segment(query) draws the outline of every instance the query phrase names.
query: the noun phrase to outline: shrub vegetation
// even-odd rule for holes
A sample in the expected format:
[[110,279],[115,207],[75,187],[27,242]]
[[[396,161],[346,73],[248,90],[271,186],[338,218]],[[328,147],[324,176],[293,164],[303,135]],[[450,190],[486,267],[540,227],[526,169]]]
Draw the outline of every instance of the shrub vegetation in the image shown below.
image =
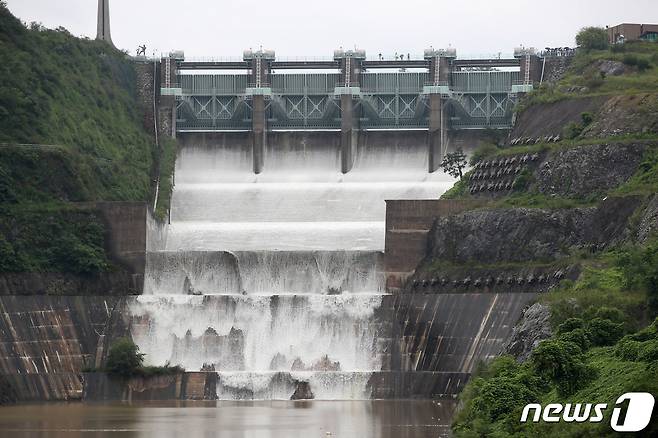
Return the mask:
[[184,369],[178,366],[170,366],[168,363],[161,367],[149,366],[144,366],[144,354],[139,352],[138,346],[129,338],[120,338],[113,343],[109,350],[105,369],[103,370],[112,376],[124,379],[135,377],[148,377],[160,375],[169,375],[184,372]]
[[175,141],[164,141],[160,149],[156,148],[152,137],[144,128],[137,92],[136,69],[126,55],[103,42],[77,38],[61,27],[51,31],[36,23],[26,26],[11,14],[4,1],[0,3],[0,156],[0,272],[60,271],[81,274],[112,269],[105,253],[104,226],[91,207],[75,206],[70,204],[88,201],[148,201],[151,206],[154,175],[162,174],[158,203],[158,215],[164,217],[168,208],[176,146]]

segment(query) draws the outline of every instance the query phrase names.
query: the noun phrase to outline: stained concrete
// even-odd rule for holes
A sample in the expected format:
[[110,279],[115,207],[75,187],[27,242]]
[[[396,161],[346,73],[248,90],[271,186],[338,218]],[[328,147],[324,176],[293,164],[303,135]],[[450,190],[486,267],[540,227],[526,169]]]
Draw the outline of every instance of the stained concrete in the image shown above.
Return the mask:
[[20,401],[41,400],[66,400],[80,398],[82,394],[82,382],[80,374],[85,366],[100,365],[111,341],[116,337],[128,334],[120,316],[123,299],[118,297],[58,297],[36,296],[26,297],[6,296],[0,298],[0,373],[13,387]]
[[[502,352],[512,333],[513,327],[522,314],[523,309],[538,296],[533,287],[501,288],[495,292],[486,292],[470,284],[441,292],[434,287],[423,290],[409,288],[408,279],[415,275],[416,270],[432,260],[433,247],[429,236],[438,219],[452,217],[485,204],[477,201],[471,202],[451,200],[419,201],[387,201],[385,264],[387,288],[392,294],[384,299],[382,311],[391,324],[389,357],[383,373],[373,376],[370,383],[376,397],[434,397],[455,396],[460,392],[479,362],[491,360]],[[450,236],[451,228],[446,228],[440,230]]]
[[216,372],[184,372],[170,375],[147,377],[136,377],[126,380],[114,378],[105,373],[84,373],[83,378],[84,384],[83,401],[132,401],[141,400],[145,401],[152,400],[217,400],[216,389],[218,377]]
[[388,292],[395,292],[400,290],[407,279],[415,272],[416,268],[429,253],[428,242],[429,233],[434,223],[437,218],[461,212],[483,204],[478,201],[444,200],[397,200],[387,201],[386,212],[385,261],[386,283]]

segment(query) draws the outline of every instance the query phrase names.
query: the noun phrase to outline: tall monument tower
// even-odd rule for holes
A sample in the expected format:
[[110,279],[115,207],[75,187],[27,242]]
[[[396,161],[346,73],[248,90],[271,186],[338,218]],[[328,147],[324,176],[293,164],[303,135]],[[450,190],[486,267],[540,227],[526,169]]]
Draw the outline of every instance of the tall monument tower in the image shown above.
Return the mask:
[[113,45],[111,38],[110,29],[109,2],[109,0],[98,0],[98,10],[97,39],[105,41],[112,45]]

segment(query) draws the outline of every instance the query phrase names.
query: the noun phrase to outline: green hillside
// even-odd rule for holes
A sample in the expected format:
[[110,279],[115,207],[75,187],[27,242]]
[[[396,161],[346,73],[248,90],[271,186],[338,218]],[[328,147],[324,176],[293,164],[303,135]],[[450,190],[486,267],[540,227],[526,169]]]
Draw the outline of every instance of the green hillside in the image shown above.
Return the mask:
[[[143,129],[136,94],[136,77],[134,68],[124,54],[101,42],[74,38],[64,29],[48,30],[36,25],[26,28],[4,6],[0,6],[0,79],[0,143],[56,145],[60,148],[32,148],[28,151],[5,146],[0,152],[0,173],[4,187],[10,185],[17,191],[15,202],[33,202],[49,198],[57,200],[142,200],[148,198],[150,187],[150,172],[154,154],[153,140]],[[33,179],[35,175],[51,178],[59,193],[53,193],[51,188],[35,186]]]
[[[539,302],[549,307],[553,335],[539,344],[525,362],[519,363],[511,356],[503,356],[480,368],[460,397],[461,409],[452,427],[457,437],[525,437],[529,436],[600,437],[614,434],[609,425],[611,408],[606,413],[606,420],[600,423],[520,423],[522,408],[529,403],[607,403],[612,406],[622,393],[636,391],[658,393],[658,247],[658,237],[655,233],[641,243],[630,237],[601,253],[593,254],[582,251],[572,256],[583,269],[578,281],[563,280],[559,288],[541,296]],[[583,197],[550,196],[537,191],[531,173],[520,175],[515,182],[513,193],[495,201],[498,207],[538,207],[551,209],[595,205],[607,196],[637,196],[644,199],[644,208],[658,192],[658,153],[656,127],[658,114],[658,43],[633,43],[604,50],[580,50],[563,79],[556,83],[544,85],[527,97],[519,107],[520,112],[538,105],[593,96],[616,96],[605,114],[582,114],[582,120],[564,126],[562,141],[504,148],[491,145],[477,152],[473,160],[518,153],[548,153],[609,142],[620,145],[640,142],[647,147],[637,171],[629,180],[606,193]],[[635,125],[632,132],[605,138],[597,134],[598,125],[606,124],[622,115]],[[446,194],[445,198],[471,198],[466,181],[462,181]],[[654,419],[642,437],[658,433],[658,422]],[[601,72],[609,66],[617,68],[615,75]]]
[[[153,176],[159,153],[150,134],[145,130],[138,100],[135,67],[125,54],[102,42],[74,37],[62,28],[50,30],[34,24],[27,27],[11,14],[4,2],[0,3],[0,147],[0,272],[23,272],[46,271],[85,273],[111,269],[103,247],[103,226],[94,208],[71,204],[90,201],[147,201],[151,197]],[[166,160],[170,168],[172,154],[168,152]],[[166,189],[161,191],[164,199],[169,194]]]

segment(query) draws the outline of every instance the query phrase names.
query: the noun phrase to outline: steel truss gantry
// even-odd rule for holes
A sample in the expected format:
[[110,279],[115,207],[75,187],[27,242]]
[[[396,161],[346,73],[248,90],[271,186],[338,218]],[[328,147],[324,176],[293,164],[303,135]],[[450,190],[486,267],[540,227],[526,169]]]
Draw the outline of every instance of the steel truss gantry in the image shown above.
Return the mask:
[[[249,77],[246,73],[230,73],[217,74],[178,74],[182,93],[177,102],[177,130],[182,131],[198,130],[213,131],[248,130],[252,123],[252,96],[248,94]],[[424,91],[429,80],[429,72],[366,72],[359,75],[359,93],[355,97],[355,111],[361,129],[428,129],[429,97]],[[284,73],[271,74],[271,92],[266,101],[266,116],[269,129],[339,129],[341,125],[341,111],[339,97],[335,92],[336,86],[341,86],[339,73]],[[511,126],[513,107],[517,99],[512,86],[519,81],[519,71],[457,71],[450,73],[449,85],[442,97],[446,105],[450,129],[470,129],[507,128]]]

